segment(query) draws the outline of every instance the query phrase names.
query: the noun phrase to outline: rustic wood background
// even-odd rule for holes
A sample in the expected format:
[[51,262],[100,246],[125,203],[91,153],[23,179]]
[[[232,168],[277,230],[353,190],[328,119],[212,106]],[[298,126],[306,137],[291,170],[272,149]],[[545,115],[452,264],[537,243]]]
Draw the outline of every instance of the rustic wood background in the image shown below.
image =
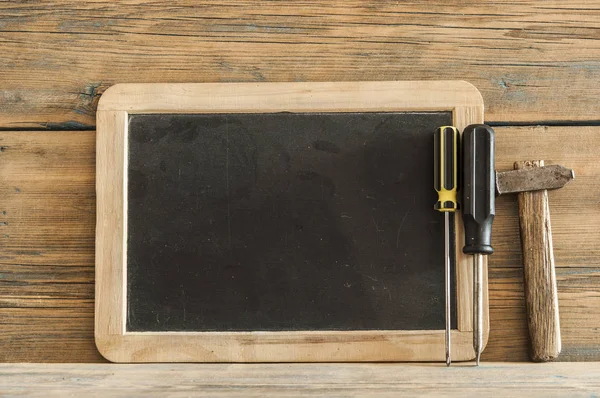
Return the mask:
[[[221,82],[457,79],[470,81],[480,89],[486,105],[486,121],[497,128],[498,169],[510,169],[514,160],[537,158],[574,167],[578,179],[565,189],[550,193],[563,345],[562,361],[600,360],[600,170],[598,137],[600,128],[600,0],[553,1],[497,1],[490,5],[475,1],[315,1],[86,1],[54,1],[22,2],[0,1],[0,336],[0,361],[63,362],[102,362],[94,346],[93,333],[95,200],[94,193],[95,110],[100,95],[107,87],[120,82]],[[528,344],[515,196],[499,197],[494,236],[496,252],[490,259],[490,340],[482,360],[511,361],[527,360]]]

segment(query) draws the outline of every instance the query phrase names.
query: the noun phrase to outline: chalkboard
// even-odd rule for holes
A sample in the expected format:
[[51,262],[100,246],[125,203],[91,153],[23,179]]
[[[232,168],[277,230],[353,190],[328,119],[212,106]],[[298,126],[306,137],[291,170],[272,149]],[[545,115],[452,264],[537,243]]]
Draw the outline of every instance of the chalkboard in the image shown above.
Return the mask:
[[444,329],[443,215],[432,209],[437,197],[433,189],[433,133],[437,127],[452,124],[451,112],[431,113],[298,113],[190,115],[133,115],[129,117],[127,329],[133,331],[301,330]]
[[[99,101],[97,119],[96,345],[104,357],[117,362],[204,361],[428,361],[444,359],[444,216],[432,208],[437,199],[433,184],[433,135],[438,126],[453,125],[460,129],[483,120],[483,105],[479,91],[465,82],[342,82],[338,83],[129,84],[112,86]],[[463,245],[459,213],[453,221],[452,308],[453,360],[472,359],[471,262],[457,249]],[[484,335],[488,327],[485,298]]]

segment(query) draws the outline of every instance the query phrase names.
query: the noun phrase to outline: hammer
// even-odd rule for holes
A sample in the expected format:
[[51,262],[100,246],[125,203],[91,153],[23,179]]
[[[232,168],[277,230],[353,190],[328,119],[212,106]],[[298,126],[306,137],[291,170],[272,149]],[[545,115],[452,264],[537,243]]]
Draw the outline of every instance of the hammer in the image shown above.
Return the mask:
[[544,160],[515,162],[513,171],[496,172],[496,194],[518,193],[518,207],[524,270],[524,286],[529,333],[532,346],[530,356],[533,361],[542,362],[556,359],[561,350],[561,343],[558,302],[548,197],[547,190],[561,188],[575,177],[573,170],[559,165],[544,166]]

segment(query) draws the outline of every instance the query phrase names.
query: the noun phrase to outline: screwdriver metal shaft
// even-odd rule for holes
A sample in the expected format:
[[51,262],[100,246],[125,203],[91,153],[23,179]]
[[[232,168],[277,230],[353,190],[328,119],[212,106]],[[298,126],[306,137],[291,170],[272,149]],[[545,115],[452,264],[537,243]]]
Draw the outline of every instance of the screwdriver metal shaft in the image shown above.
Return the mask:
[[458,172],[459,134],[455,127],[449,126],[443,126],[438,129],[434,136],[434,187],[438,194],[438,200],[435,205],[435,209],[445,214],[444,260],[445,280],[445,312],[446,324],[445,333],[446,365],[450,367],[451,361],[451,274],[452,252],[451,248],[454,244],[452,230],[454,226],[454,214],[458,208],[457,195],[459,176]]
[[446,358],[446,365],[450,367],[451,361],[451,289],[451,268],[450,245],[450,220],[451,212],[445,212],[445,285],[445,336]]
[[473,319],[474,330],[473,337],[473,345],[476,355],[476,364],[479,365],[481,353],[483,348],[483,254],[475,254],[473,257],[473,264],[474,274],[473,278],[474,282],[473,286],[474,286],[473,298],[474,302]]
[[492,224],[495,212],[494,130],[486,125],[469,125],[463,132],[463,181],[464,185],[462,202],[463,210],[463,221],[465,233],[465,245],[463,249],[464,253],[473,255],[473,346],[476,356],[476,364],[479,365],[483,344],[483,291],[484,255],[492,254],[491,237]]

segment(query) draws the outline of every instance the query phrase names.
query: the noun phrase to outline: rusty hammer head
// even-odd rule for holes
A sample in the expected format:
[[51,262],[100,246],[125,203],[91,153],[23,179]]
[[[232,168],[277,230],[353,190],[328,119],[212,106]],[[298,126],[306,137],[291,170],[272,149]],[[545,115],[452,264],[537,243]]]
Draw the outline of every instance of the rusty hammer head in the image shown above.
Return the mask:
[[500,172],[496,172],[496,193],[499,195],[510,193],[557,189],[562,187],[575,178],[574,170],[558,165],[543,166],[543,161],[528,161],[526,162],[519,162],[515,163],[515,170]]

